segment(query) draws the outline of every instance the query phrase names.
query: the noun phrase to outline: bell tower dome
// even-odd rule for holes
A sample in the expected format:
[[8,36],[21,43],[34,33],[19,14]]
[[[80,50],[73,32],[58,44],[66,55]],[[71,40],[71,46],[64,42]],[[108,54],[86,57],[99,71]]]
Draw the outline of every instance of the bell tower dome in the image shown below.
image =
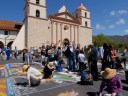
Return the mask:
[[92,28],[91,27],[91,22],[90,17],[90,13],[85,6],[81,3],[78,7],[74,13],[74,16],[81,22],[81,26],[88,27]]
[[46,19],[46,0],[25,0],[25,9],[24,7],[25,13],[25,19],[27,15],[28,16],[40,18]]

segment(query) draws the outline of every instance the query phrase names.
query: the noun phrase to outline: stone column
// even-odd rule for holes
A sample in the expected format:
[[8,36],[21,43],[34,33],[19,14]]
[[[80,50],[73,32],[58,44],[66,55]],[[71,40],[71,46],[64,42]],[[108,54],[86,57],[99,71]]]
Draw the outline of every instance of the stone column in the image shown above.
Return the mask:
[[64,24],[60,24],[60,38],[62,44],[62,25]]
[[51,22],[51,43],[53,43],[53,26],[54,22]]
[[56,43],[58,43],[58,23],[56,23]]
[[72,42],[72,25],[70,25],[70,42]]
[[79,26],[77,26],[77,43],[79,43]]
[[75,25],[74,27],[74,42],[76,45],[76,39],[75,36],[76,38],[75,29]]

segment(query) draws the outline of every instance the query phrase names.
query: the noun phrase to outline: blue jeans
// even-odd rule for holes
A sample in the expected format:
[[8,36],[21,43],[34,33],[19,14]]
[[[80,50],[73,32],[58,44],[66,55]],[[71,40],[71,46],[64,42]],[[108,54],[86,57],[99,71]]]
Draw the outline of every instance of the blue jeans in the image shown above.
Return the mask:
[[10,60],[10,54],[7,54],[7,60]]
[[73,58],[68,58],[67,62],[68,60],[67,64],[68,62],[69,70],[69,71],[73,71]]
[[110,64],[110,68],[115,69],[116,68],[115,61],[111,61]]
[[17,58],[17,53],[14,53],[14,56],[16,60]]

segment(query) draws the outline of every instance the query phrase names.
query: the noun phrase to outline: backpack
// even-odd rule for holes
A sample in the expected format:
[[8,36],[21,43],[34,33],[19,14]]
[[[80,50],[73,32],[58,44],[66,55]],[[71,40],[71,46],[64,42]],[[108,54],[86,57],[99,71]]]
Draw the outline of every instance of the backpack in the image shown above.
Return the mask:
[[64,71],[63,70],[63,67],[62,66],[58,66],[58,67],[57,71],[60,72]]

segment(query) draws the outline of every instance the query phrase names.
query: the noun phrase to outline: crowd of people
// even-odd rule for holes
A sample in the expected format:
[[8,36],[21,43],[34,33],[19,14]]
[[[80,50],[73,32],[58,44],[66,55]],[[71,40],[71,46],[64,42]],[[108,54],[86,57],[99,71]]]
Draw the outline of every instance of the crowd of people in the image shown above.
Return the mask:
[[8,47],[0,48],[0,60],[6,60],[17,59],[18,54],[18,50],[16,46],[15,47],[14,51],[13,51]]
[[[68,71],[77,72],[81,75],[81,81],[84,82],[85,74],[88,74],[88,77],[85,79],[89,79],[88,80],[92,78],[97,81],[99,77],[99,72],[97,64],[99,60],[100,61],[102,65],[101,71],[101,75],[103,78],[100,88],[99,95],[102,96],[103,90],[105,86],[107,86],[109,90],[107,91],[113,96],[117,96],[122,90],[122,84],[120,79],[116,74],[116,69],[119,68],[123,68],[121,64],[121,62],[123,62],[125,67],[128,51],[128,49],[123,52],[122,56],[117,55],[116,51],[112,45],[107,43],[104,43],[103,46],[99,47],[97,47],[92,44],[90,44],[87,48],[86,46],[82,48],[81,49],[80,44],[75,45],[74,42],[70,43],[68,42],[70,41],[67,41],[63,43],[63,48],[59,41],[57,44],[53,44],[45,46],[40,47],[37,49],[36,50],[33,46],[29,49],[25,48],[24,50],[23,48],[22,56],[21,56],[23,61],[26,65],[23,66],[22,70],[28,72],[27,77],[30,85],[30,78],[32,82],[33,78],[39,80],[39,81],[43,78],[48,78],[54,74],[54,71],[52,70],[58,70],[63,67],[62,66],[63,62],[66,60],[67,67]],[[42,66],[45,66],[44,71],[45,74],[42,76],[40,72],[35,69],[34,69],[29,65],[33,62],[34,58],[40,59],[41,61]],[[5,55],[6,53],[7,58],[5,59],[9,60],[11,52],[9,48],[5,49],[1,49],[0,51],[1,55]],[[13,55],[15,58],[16,60],[18,55],[18,50],[16,46]],[[54,66],[53,68],[53,65],[52,66],[50,62],[53,62]]]

